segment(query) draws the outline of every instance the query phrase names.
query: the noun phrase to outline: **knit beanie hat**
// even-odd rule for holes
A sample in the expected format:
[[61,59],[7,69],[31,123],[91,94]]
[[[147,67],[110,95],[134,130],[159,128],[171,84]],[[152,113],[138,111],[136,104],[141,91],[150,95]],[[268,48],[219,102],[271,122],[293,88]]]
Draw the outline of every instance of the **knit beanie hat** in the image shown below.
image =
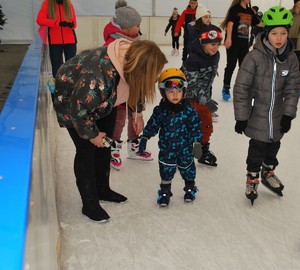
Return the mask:
[[196,15],[195,13],[196,20],[197,20],[202,17],[207,15],[211,15],[210,9],[209,11],[206,7],[202,6],[198,6],[196,10]]
[[115,5],[116,12],[115,10],[116,18],[116,22],[121,28],[122,29],[126,29],[135,26],[139,25],[141,22],[141,17],[139,13],[133,8],[127,5],[127,1],[123,0],[118,0]]
[[214,25],[210,24],[203,27],[200,32],[200,36],[199,37],[202,45],[204,44],[215,43],[219,43],[221,42],[223,38],[222,36],[222,32],[220,28]]

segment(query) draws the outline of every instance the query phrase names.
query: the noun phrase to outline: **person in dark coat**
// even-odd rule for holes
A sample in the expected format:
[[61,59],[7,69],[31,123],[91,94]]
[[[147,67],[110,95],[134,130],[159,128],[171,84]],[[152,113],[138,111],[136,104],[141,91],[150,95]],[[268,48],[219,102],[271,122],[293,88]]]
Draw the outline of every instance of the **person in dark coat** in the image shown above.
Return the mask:
[[178,13],[178,9],[175,7],[173,10],[171,17],[169,18],[169,22],[165,30],[164,36],[165,35],[166,37],[166,35],[170,28],[171,28],[172,44],[172,49],[173,47],[171,54],[172,55],[178,56],[179,54],[179,38],[181,34],[181,30],[175,37],[175,28],[176,24],[180,17],[180,16]]
[[220,55],[218,50],[222,40],[222,33],[221,29],[214,25],[212,24],[205,26],[201,29],[198,39],[192,44],[191,53],[186,61],[184,62],[183,69],[188,81],[187,96],[191,104],[197,111],[202,121],[201,128],[203,135],[201,140],[202,148],[202,155],[198,160],[199,163],[213,166],[217,166],[217,159],[213,152],[209,150],[210,146],[210,138],[213,131],[212,114],[218,110],[217,104],[211,97],[211,91],[213,82],[217,72]]

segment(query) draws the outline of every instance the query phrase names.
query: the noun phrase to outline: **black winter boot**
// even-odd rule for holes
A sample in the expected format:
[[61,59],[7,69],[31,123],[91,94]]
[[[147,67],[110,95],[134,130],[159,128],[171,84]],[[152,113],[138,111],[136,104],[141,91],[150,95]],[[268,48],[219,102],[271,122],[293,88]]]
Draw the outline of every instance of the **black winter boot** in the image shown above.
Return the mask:
[[82,210],[82,214],[86,215],[88,217],[92,220],[98,222],[105,222],[109,220],[110,218],[106,211],[102,208],[99,204],[96,188],[96,181],[92,178],[86,178],[82,179],[77,179],[76,182],[82,201],[83,205]]
[[114,191],[109,188],[110,189],[104,190],[102,190],[98,191],[98,199],[104,201],[114,202],[119,203],[123,203],[127,201],[127,198],[124,196]]
[[83,201],[82,214],[86,215],[88,217],[92,220],[100,223],[107,222],[110,218],[110,217],[106,211],[99,205],[99,201],[97,200],[89,200],[91,201],[86,200],[88,201]]

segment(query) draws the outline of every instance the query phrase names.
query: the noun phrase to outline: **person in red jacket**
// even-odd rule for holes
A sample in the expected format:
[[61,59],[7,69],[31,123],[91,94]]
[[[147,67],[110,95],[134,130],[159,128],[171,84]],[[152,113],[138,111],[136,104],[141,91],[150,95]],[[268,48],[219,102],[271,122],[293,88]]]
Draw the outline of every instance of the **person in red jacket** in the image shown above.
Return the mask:
[[52,68],[52,72],[53,78],[49,80],[48,85],[51,92],[54,92],[54,85],[55,81],[54,79],[59,68],[63,63],[63,54],[66,61],[75,56],[77,51],[77,40],[75,30],[76,26],[77,26],[75,10],[70,0],[44,0],[39,11],[37,15],[36,21],[38,25],[42,26],[46,26],[48,29],[48,36],[50,59]]
[[188,54],[188,31],[187,27],[190,22],[195,21],[196,7],[197,9],[198,4],[197,0],[190,0],[189,3],[189,4],[185,10],[183,11],[178,20],[176,25],[175,30],[174,36],[179,36],[179,34],[182,26],[183,28],[184,26],[183,45],[182,59],[183,63],[187,58]]

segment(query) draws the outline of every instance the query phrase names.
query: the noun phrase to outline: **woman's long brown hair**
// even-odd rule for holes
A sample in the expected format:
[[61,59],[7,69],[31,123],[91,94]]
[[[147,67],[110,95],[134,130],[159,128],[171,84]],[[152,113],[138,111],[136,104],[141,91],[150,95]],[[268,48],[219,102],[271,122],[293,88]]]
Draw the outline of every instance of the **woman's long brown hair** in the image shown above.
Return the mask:
[[[71,21],[72,15],[72,13],[71,4],[69,0],[63,0],[63,5],[64,15],[67,21]],[[56,19],[56,0],[48,0],[48,17],[51,19]]]
[[160,49],[153,41],[145,40],[138,40],[133,42],[132,42],[126,54],[124,68],[124,75],[125,79],[129,86],[129,93],[128,106],[135,110],[138,103],[142,101],[142,104],[149,103],[153,103],[155,96],[155,83],[165,64],[168,62],[165,55]]

